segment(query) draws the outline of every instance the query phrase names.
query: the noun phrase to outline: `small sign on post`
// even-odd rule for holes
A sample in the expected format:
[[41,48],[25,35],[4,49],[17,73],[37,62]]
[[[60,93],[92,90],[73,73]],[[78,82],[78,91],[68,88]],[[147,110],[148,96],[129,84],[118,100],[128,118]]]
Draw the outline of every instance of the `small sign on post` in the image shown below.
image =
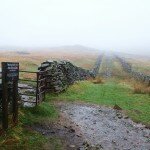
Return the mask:
[[6,74],[5,78],[6,76],[6,82],[7,82],[11,81],[9,82],[17,81],[19,77],[19,63],[7,62],[2,62],[2,70],[4,65],[5,72]]
[[[6,130],[8,127],[8,97],[12,96],[12,101],[13,99],[12,106],[13,114],[13,118],[12,118],[14,123],[16,124],[18,120],[18,87],[19,71],[19,63],[11,62],[2,62],[2,125],[4,130]],[[10,86],[10,84],[12,85],[11,88],[13,89],[11,89],[13,94],[11,96],[10,94],[7,89],[11,87],[8,87],[8,83]]]

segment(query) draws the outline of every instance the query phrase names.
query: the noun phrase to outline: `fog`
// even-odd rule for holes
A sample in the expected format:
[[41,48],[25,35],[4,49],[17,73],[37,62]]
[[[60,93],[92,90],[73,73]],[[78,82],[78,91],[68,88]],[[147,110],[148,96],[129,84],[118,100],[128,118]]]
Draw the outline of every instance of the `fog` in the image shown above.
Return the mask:
[[0,0],[0,47],[51,47],[65,45],[73,45],[77,44],[91,47],[96,48],[102,50],[109,50],[126,52],[142,54],[150,54],[150,0]]

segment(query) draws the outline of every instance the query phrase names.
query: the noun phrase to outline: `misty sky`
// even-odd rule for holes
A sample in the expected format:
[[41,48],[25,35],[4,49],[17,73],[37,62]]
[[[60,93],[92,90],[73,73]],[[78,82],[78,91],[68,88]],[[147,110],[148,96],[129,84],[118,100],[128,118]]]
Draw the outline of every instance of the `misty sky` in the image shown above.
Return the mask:
[[73,45],[78,44],[86,46],[94,47],[99,49],[108,50],[118,50],[142,53],[143,52],[150,53],[150,0],[0,0],[0,47],[7,46],[37,47],[49,47],[65,45]]

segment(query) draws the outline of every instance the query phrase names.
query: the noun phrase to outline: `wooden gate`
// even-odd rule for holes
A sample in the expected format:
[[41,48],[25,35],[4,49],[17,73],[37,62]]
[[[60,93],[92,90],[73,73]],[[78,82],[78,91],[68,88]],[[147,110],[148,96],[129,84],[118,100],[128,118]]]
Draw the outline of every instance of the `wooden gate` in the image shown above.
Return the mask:
[[19,85],[19,89],[24,89],[29,90],[33,89],[35,91],[34,94],[24,93],[22,94],[20,93],[21,96],[26,96],[33,97],[36,99],[33,101],[22,100],[24,101],[22,102],[35,103],[35,105],[36,105],[41,102],[45,100],[46,88],[46,71],[30,72],[32,71],[20,71],[20,73],[33,74],[35,74],[36,78],[37,79],[19,79],[19,81],[23,81],[24,83],[28,83],[27,84],[31,82],[35,84],[34,85],[33,87],[20,87]]
[[[18,120],[18,112],[19,102],[18,104],[19,99],[19,95],[23,96],[23,95],[35,97],[35,101],[28,101],[28,103],[35,103],[35,105],[36,105],[45,100],[46,88],[47,83],[46,82],[46,71],[39,71],[35,72],[27,71],[19,71],[19,63],[11,62],[3,62],[2,65],[2,71],[0,71],[0,129],[3,128],[1,129],[7,130],[9,126],[13,123],[13,124],[17,124]],[[35,74],[36,78],[37,79],[31,80],[33,79],[19,79],[19,74],[22,73],[28,73]],[[35,87],[24,87],[18,86],[18,80],[24,82],[31,82],[35,84]],[[18,90],[22,90],[21,89],[29,90],[34,89],[35,93],[34,95],[29,93],[25,93],[21,94],[20,92],[18,95]],[[10,117],[11,119],[11,120],[9,119]],[[1,126],[2,124],[2,128]]]
[[37,72],[37,80],[36,95],[36,105],[41,102],[45,100],[46,88],[47,90],[46,86],[47,88],[46,83],[47,83],[46,80],[46,71],[39,71],[41,72]]

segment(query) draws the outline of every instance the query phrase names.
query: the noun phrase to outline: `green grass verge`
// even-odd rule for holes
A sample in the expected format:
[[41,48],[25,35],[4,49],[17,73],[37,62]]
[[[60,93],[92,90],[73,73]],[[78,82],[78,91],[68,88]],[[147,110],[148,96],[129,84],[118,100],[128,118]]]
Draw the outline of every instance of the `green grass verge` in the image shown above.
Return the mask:
[[56,110],[53,105],[48,102],[44,102],[39,105],[33,108],[21,108],[19,111],[19,124],[15,127],[11,128],[4,134],[0,136],[0,149],[4,150],[6,149],[17,150],[24,149],[22,150],[37,149],[47,149],[47,145],[53,149],[61,149],[61,144],[58,138],[48,138],[37,132],[32,130],[33,129],[29,126],[32,125],[35,123],[46,123],[53,120],[57,119],[58,115],[57,111]]
[[39,123],[50,120],[50,121],[55,120],[58,116],[58,114],[54,106],[55,105],[53,105],[48,102],[42,102],[41,104],[34,107],[26,107],[21,109],[21,113],[20,118],[21,123],[25,125],[31,125],[35,123]]
[[83,81],[75,84],[70,87],[66,92],[62,93],[59,95],[48,95],[47,97],[48,99],[59,100],[64,100],[73,101],[77,100],[87,102],[89,102],[102,105],[113,106],[116,104],[120,106],[133,120],[137,122],[141,122],[145,124],[150,125],[150,96],[145,94],[134,94],[131,87],[128,85],[124,83],[114,82],[109,81],[104,84],[93,84],[92,82],[88,81]]

